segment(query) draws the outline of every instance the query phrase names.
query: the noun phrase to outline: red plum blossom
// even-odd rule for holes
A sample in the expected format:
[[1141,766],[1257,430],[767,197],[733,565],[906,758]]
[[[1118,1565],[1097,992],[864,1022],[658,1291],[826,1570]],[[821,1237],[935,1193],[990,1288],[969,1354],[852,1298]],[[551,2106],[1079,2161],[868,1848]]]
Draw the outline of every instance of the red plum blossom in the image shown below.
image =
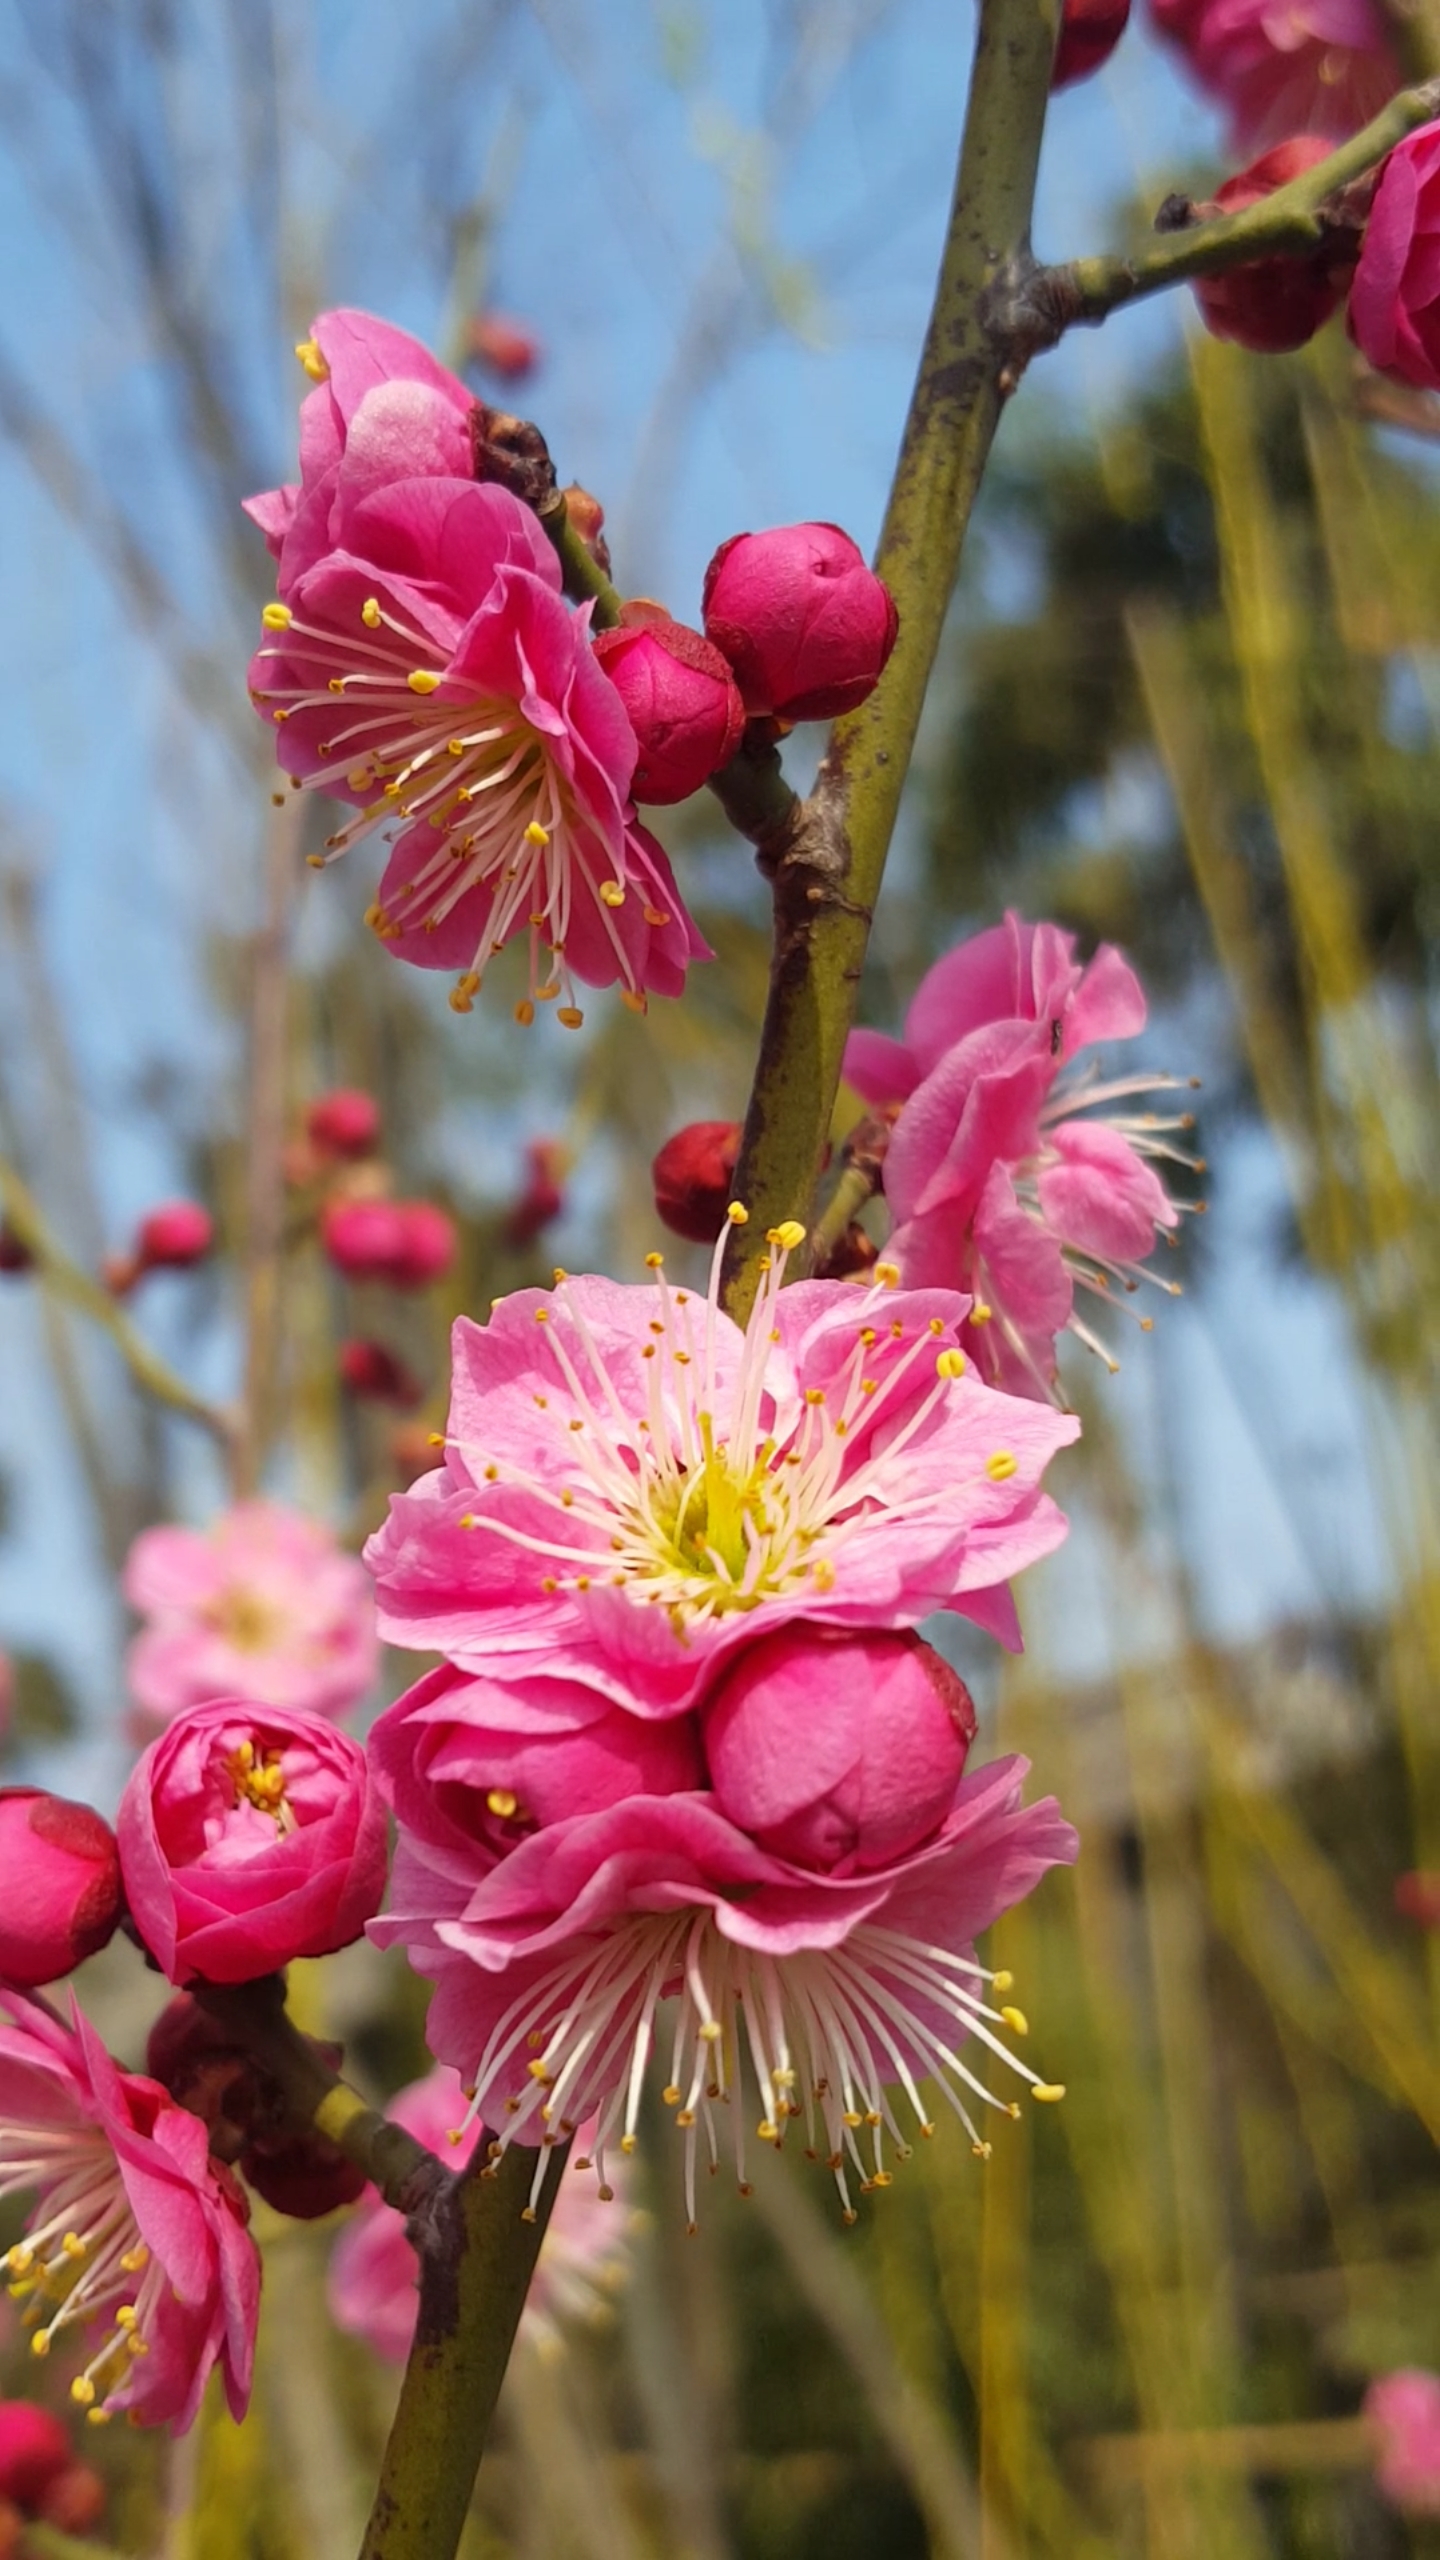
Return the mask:
[[373,1611],[364,1571],[320,1523],[268,1502],[236,1504],[204,1533],[169,1525],[144,1531],[131,1548],[122,1582],[126,1599],[148,1622],[130,1648],[127,1667],[131,1694],[148,1717],[162,1720],[195,1703],[238,1694],[271,1705],[339,1717],[358,1704],[374,1680],[377,1658]]
[[1378,0],[1151,0],[1154,25],[1182,54],[1197,83],[1228,110],[1237,148],[1265,145],[1299,133],[1326,134],[1336,141],[1356,131],[1383,107],[1402,81]]
[[[1074,937],[1050,925],[1030,926],[1012,914],[938,961],[920,983],[900,1041],[867,1030],[852,1033],[845,1054],[845,1077],[870,1106],[898,1110],[884,1165],[885,1192],[896,1226],[886,1249],[909,1287],[949,1286],[972,1293],[959,1336],[987,1378],[1022,1395],[1053,1392],[1056,1335],[1067,1328],[1115,1364],[1073,1308],[1076,1285],[1105,1300],[1136,1285],[1159,1230],[1175,1229],[1181,1214],[1154,1168],[1156,1161],[1194,1162],[1173,1140],[1191,1121],[1130,1109],[1134,1096],[1172,1086],[1177,1080],[1144,1072],[1107,1082],[1063,1073],[1078,1051],[1097,1040],[1132,1037],[1143,1028],[1147,1010],[1139,984],[1118,949],[1104,945],[1087,966],[1074,959]],[[1126,1104],[1113,1117],[1096,1117],[1097,1105]]]
[[731,664],[747,713],[791,722],[832,718],[856,706],[873,690],[894,646],[899,620],[891,595],[847,534],[828,523],[809,523],[732,536],[715,554],[706,572],[703,593],[705,633]]
[[[1341,305],[1354,259],[1354,244],[1347,241],[1306,258],[1279,256],[1254,261],[1195,281],[1193,289],[1207,330],[1258,352],[1288,352],[1305,345]],[[1327,158],[1334,145],[1318,136],[1300,136],[1277,146],[1217,189],[1214,204],[1196,208],[1197,217],[1243,211]]]
[[1398,2370],[1374,2381],[1365,2395],[1364,2409],[1381,2446],[1376,2465],[1376,2482],[1385,2497],[1396,2507],[1411,2515],[1440,2516],[1440,2376],[1418,2367]]
[[1078,1433],[1074,1419],[986,1387],[959,1347],[971,1303],[953,1289],[893,1290],[890,1265],[870,1288],[823,1280],[781,1287],[788,1255],[804,1238],[799,1225],[777,1228],[744,1333],[718,1305],[721,1246],[716,1247],[707,1297],[672,1287],[656,1254],[648,1289],[585,1276],[500,1299],[483,1328],[462,1318],[453,1335],[452,1398],[444,1465],[398,1497],[366,1552],[388,1641],[440,1652],[472,1672],[536,1668],[589,1681],[641,1717],[682,1712],[724,1655],[797,1617],[848,1627],[909,1627],[934,1610],[954,1609],[1018,1644],[1009,1577],[1061,1541],[1065,1521],[1039,1485],[1046,1463]]
[[0,1870],[5,1889],[0,1904],[0,1980],[25,1990],[59,1980],[110,1941],[120,1920],[123,1904],[117,1844],[110,1826],[92,1809],[29,1787],[0,1788]]
[[656,1212],[670,1231],[694,1242],[713,1243],[724,1230],[741,1146],[742,1126],[738,1121],[707,1121],[688,1124],[669,1137],[653,1159],[652,1178]]
[[174,1981],[246,1982],[354,1942],[381,1903],[386,1871],[386,1818],[362,1747],[322,1717],[229,1700],[186,1711],[173,1720],[142,1757],[124,1790],[116,1828],[132,1925],[166,1976]]
[[193,2422],[212,2371],[218,2364],[233,2417],[242,2417],[249,2397],[261,2272],[240,2189],[209,2157],[205,2127],[153,2080],[119,2071],[78,2006],[70,2029],[47,2008],[17,1993],[0,1992],[0,2197],[32,2196],[25,2233],[0,2262],[39,2355],[75,2333],[93,2352],[69,2388],[78,2406],[183,2431]]
[[1365,230],[1349,304],[1349,328],[1356,343],[1372,365],[1421,389],[1440,389],[1440,123],[1432,123],[1407,136],[1387,158]]

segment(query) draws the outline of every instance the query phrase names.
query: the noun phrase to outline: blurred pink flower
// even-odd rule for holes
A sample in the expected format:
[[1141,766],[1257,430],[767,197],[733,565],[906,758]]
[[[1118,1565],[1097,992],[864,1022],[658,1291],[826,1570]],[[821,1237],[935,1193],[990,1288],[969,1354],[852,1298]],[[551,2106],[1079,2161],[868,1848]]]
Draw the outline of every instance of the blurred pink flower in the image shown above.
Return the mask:
[[744,1334],[718,1306],[720,1244],[706,1299],[670,1287],[655,1254],[653,1289],[582,1276],[500,1300],[483,1328],[463,1319],[455,1326],[450,1431],[444,1466],[392,1501],[389,1519],[366,1548],[387,1640],[444,1654],[474,1672],[534,1669],[590,1682],[639,1716],[683,1711],[723,1654],[794,1617],[852,1627],[903,1627],[950,1608],[1019,1644],[1009,1576],[1059,1543],[1066,1523],[1039,1485],[1047,1461],[1079,1431],[1073,1419],[985,1387],[956,1345],[969,1303],[950,1289],[900,1292],[819,1280],[780,1287],[799,1226],[775,1230],[768,1265]]
[[22,2301],[34,2353],[43,2354],[71,2329],[92,2324],[93,2355],[70,2387],[75,2402],[93,2411],[130,2411],[140,2424],[169,2423],[177,2434],[192,2424],[213,2367],[219,2363],[232,2415],[242,2417],[249,2396],[261,2267],[246,2225],[245,2201],[227,2172],[210,2161],[205,2127],[149,2079],[120,2072],[76,2005],[73,2033],[46,2007],[16,1992],[0,1990],[0,2196],[34,2195],[26,2231],[1,2261],[11,2295]]
[[244,1982],[281,1969],[295,1959],[323,1955],[355,1941],[383,1898],[387,1858],[385,1813],[363,1747],[322,1717],[230,1700],[181,1711],[144,1754],[126,1785],[117,1820],[121,1866],[131,1918],[146,1948],[171,1981]]
[[971,938],[937,962],[920,982],[900,1041],[866,1030],[852,1033],[845,1052],[845,1077],[868,1104],[899,1111],[885,1161],[883,1186],[896,1225],[887,1248],[907,1287],[963,1289],[973,1294],[959,1336],[987,1378],[1019,1395],[1049,1395],[1054,1385],[1056,1336],[1067,1327],[1114,1366],[1110,1354],[1074,1312],[1075,1285],[1114,1303],[1114,1285],[1133,1290],[1160,1229],[1175,1229],[1181,1214],[1154,1168],[1154,1161],[1194,1162],[1174,1142],[1191,1118],[1126,1111],[1097,1119],[1095,1107],[1174,1087],[1178,1080],[1144,1072],[1103,1083],[1091,1075],[1058,1082],[1075,1052],[1095,1041],[1133,1037],[1143,1027],[1147,1010],[1139,984],[1117,948],[1105,944],[1087,966],[1074,960],[1074,937],[1048,924],[1028,926],[1011,911],[1001,925]]
[[470,2116],[498,2128],[498,2141],[538,2146],[536,2192],[546,2171],[549,2143],[597,2116],[588,2151],[604,2188],[607,2149],[634,2150],[645,2066],[656,2045],[667,2066],[666,2100],[684,2137],[688,2219],[695,2221],[698,2133],[713,2160],[723,2131],[745,2185],[744,2114],[759,2102],[761,2141],[778,2144],[796,2117],[831,2169],[848,2216],[852,2171],[865,2191],[889,2183],[885,2140],[908,2157],[902,2122],[886,2090],[897,2085],[922,2133],[934,2132],[918,2083],[929,2078],[984,2152],[967,2096],[1004,2107],[957,2049],[971,2036],[1044,2098],[1060,2094],[1009,2053],[995,2031],[1008,2020],[985,1996],[992,1977],[973,1959],[972,1940],[1077,1846],[1052,1800],[1021,1809],[1023,1762],[1007,1759],[962,1780],[932,1837],[889,1863],[851,1876],[805,1869],[763,1849],[702,1792],[639,1797],[538,1828],[494,1864],[475,1857],[471,1882],[411,1851],[397,1867],[390,1914],[370,1926],[379,1944],[402,1943],[414,1968],[437,1982],[426,2028],[433,2049],[475,2091]]
[[1401,2510],[1418,2515],[1440,2515],[1440,2376],[1422,2369],[1401,2369],[1374,2381],[1365,2395],[1364,2411],[1381,2441],[1375,2477],[1382,2494]]
[[[519,2338],[533,2344],[556,2341],[564,2318],[592,2316],[606,2304],[622,2272],[630,2218],[614,2196],[603,2200],[585,2179],[563,2174],[521,2322]],[[328,2286],[331,2313],[340,2329],[363,2338],[385,2360],[401,2364],[408,2354],[415,2326],[417,2265],[403,2216],[370,2187],[331,2255]],[[457,2074],[443,2065],[397,2094],[385,2113],[453,2167],[466,2163],[480,2131],[473,2122],[456,2145],[448,2138],[464,2121],[468,2105]]]
[[1421,389],[1440,389],[1440,163],[1440,123],[1431,123],[1405,137],[1386,159],[1365,229],[1349,304],[1349,328],[1356,343],[1372,365]]
[[236,1695],[269,1705],[339,1717],[360,1702],[374,1679],[378,1656],[373,1609],[363,1569],[319,1522],[266,1501],[234,1505],[204,1533],[168,1524],[142,1532],[130,1550],[121,1586],[130,1605],[150,1621],[130,1647],[127,1669],[131,1694],[148,1717],[165,1720],[189,1706]]
[[1228,108],[1236,149],[1248,149],[1309,132],[1341,140],[1365,124],[1403,83],[1377,0],[1151,0],[1155,28],[1182,54],[1198,85]]

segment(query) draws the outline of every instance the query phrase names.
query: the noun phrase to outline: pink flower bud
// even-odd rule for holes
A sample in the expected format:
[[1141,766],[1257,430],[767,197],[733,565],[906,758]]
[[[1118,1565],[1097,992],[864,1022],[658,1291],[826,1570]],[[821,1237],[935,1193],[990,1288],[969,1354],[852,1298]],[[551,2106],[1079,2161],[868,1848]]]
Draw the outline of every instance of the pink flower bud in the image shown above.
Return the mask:
[[205,1259],[214,1243],[214,1223],[208,1212],[197,1204],[186,1202],[171,1202],[155,1208],[142,1220],[137,1237],[136,1258],[140,1270],[189,1267]]
[[792,721],[832,718],[862,702],[874,687],[894,645],[899,622],[894,602],[848,535],[833,525],[818,522],[738,535],[720,546],[706,572],[703,594],[705,631],[732,667],[748,714]]
[[705,1749],[720,1810],[773,1854],[829,1874],[849,1875],[883,1867],[919,1846],[937,1829],[951,1806],[975,1729],[974,1707],[962,1682],[936,1652],[912,1633],[828,1631],[800,1622],[743,1651],[715,1688],[704,1721]]
[[1095,73],[1113,51],[1126,27],[1130,11],[1130,0],[1063,0],[1060,32],[1051,82],[1051,90],[1060,90]]
[[468,352],[472,358],[506,381],[522,381],[532,373],[540,360],[541,346],[537,336],[519,323],[497,312],[482,312],[471,319],[468,332]]
[[91,1808],[27,1787],[0,1788],[0,1873],[6,1886],[0,1902],[0,1978],[18,1988],[30,1989],[59,1980],[111,1939],[122,1912],[122,1891],[116,1839],[108,1824]]
[[445,1211],[427,1202],[399,1203],[397,1213],[400,1223],[399,1241],[389,1276],[395,1286],[415,1290],[429,1285],[444,1275],[454,1262],[458,1242],[455,1224]]
[[324,1954],[351,1943],[380,1906],[386,1870],[385,1816],[360,1745],[320,1717],[224,1700],[181,1712],[143,1756],[124,1791],[118,1819],[120,1858],[132,1919],[143,1942],[171,1981],[237,1982],[256,1979],[300,1957]]
[[360,1400],[392,1405],[404,1411],[422,1402],[424,1390],[403,1361],[384,1344],[368,1338],[353,1338],[342,1343],[336,1360],[340,1379],[349,1393]]
[[745,708],[724,657],[712,643],[682,624],[667,620],[603,631],[595,642],[595,656],[617,690],[636,735],[638,752],[632,787],[636,800],[661,806],[679,802],[697,791],[736,752],[745,726]]
[[[1342,242],[1327,246],[1308,259],[1276,255],[1195,280],[1193,288],[1204,324],[1210,333],[1260,352],[1288,352],[1307,343],[1340,305],[1354,251]],[[1275,147],[1219,188],[1213,204],[1195,208],[1197,217],[1243,211],[1329,157],[1333,144],[1313,136],[1298,136]]]
[[379,1141],[381,1122],[379,1106],[371,1095],[361,1089],[338,1089],[315,1100],[306,1114],[306,1131],[313,1147],[324,1156],[348,1160],[360,1158],[373,1152]]
[[68,2535],[81,2536],[91,2533],[104,2514],[108,2496],[107,2486],[101,2475],[88,2464],[72,2462],[42,2493],[36,2503],[38,2517]]
[[321,1241],[328,1259],[345,1277],[358,1281],[389,1280],[400,1254],[403,1234],[400,1211],[395,1203],[381,1199],[341,1199],[328,1206],[321,1221]]
[[1349,304],[1348,322],[1351,336],[1372,365],[1422,389],[1440,388],[1440,309],[1432,276],[1435,232],[1440,226],[1440,121],[1411,132],[1386,159],[1366,226]]
[[671,1231],[693,1242],[712,1243],[719,1236],[733,1192],[733,1180],[743,1132],[739,1121],[708,1121],[689,1124],[672,1135],[655,1156],[651,1169],[658,1216]]
[[75,2464],[75,2452],[65,2426],[49,2410],[25,2401],[0,2401],[0,2496],[22,2509],[35,2509],[53,2483]]

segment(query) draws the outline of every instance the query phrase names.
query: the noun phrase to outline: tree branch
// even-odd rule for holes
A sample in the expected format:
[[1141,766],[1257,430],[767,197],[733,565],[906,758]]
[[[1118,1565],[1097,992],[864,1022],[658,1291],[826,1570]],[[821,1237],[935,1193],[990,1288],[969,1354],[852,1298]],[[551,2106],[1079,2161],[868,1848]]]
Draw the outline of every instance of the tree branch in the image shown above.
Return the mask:
[[811,1211],[875,903],[971,509],[1015,369],[990,315],[991,297],[1029,261],[1029,225],[1057,28],[1057,0],[983,0],[957,178],[936,292],[875,565],[899,607],[899,635],[891,660],[870,700],[835,725],[813,794],[788,812],[763,848],[774,881],[775,940],[770,993],[735,1188],[752,1217],[732,1234],[726,1301],[742,1318],[753,1297],[767,1227]]

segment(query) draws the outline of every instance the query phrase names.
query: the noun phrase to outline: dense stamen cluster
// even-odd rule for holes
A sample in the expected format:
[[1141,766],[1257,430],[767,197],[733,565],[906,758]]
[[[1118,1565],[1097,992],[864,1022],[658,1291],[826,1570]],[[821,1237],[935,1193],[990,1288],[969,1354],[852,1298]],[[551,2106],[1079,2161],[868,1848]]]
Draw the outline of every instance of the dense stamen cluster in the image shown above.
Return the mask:
[[112,2414],[108,2404],[127,2376],[132,2362],[150,2352],[147,2328],[165,2281],[140,2233],[110,2142],[99,2128],[53,2129],[0,2126],[0,2197],[42,2190],[46,2200],[46,2216],[0,2259],[8,2294],[19,2305],[34,2355],[44,2357],[64,2331],[91,2322],[102,2323],[99,2346],[71,2385],[71,2396],[97,2424]]

